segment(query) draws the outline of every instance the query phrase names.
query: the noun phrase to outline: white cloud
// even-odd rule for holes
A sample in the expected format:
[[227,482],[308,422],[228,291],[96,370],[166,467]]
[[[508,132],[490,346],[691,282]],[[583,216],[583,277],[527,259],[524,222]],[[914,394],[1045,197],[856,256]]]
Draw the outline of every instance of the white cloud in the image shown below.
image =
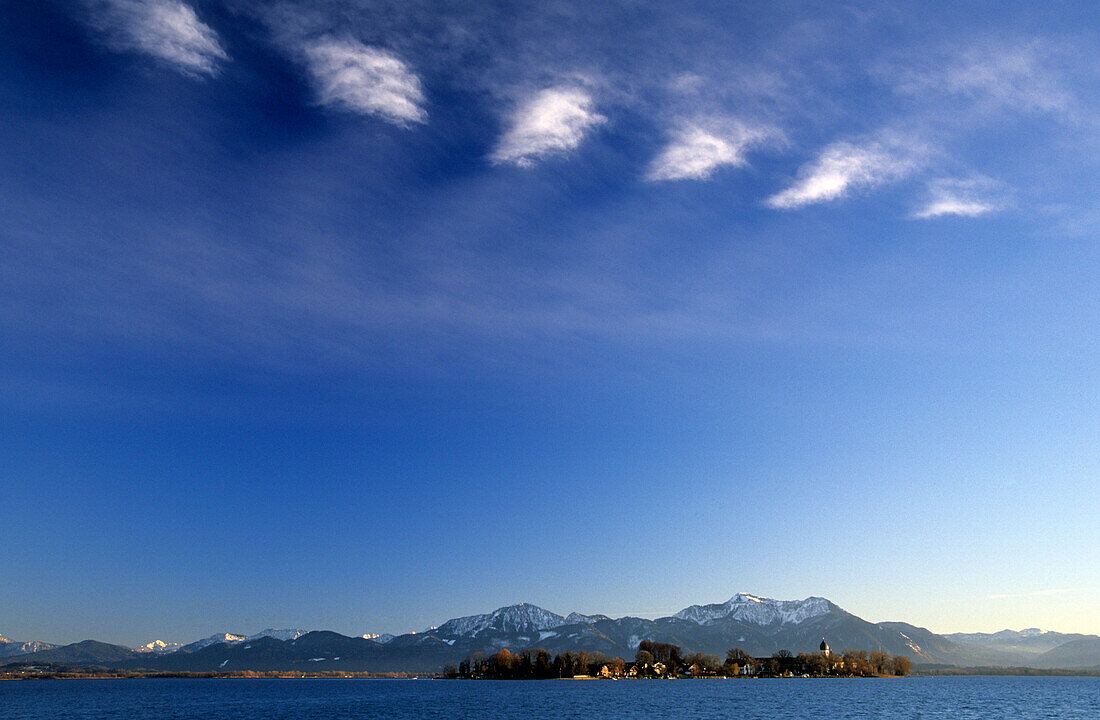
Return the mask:
[[822,150],[816,160],[803,166],[799,172],[799,178],[792,186],[769,198],[765,204],[776,209],[792,209],[816,203],[834,200],[845,196],[854,188],[871,187],[899,179],[913,171],[918,165],[913,148],[893,143],[873,142],[861,145],[845,142],[839,142],[828,146]]
[[1005,46],[989,44],[978,45],[962,51],[928,58],[924,63],[908,64],[901,70],[886,71],[891,75],[898,91],[907,94],[924,96],[931,92],[968,98],[990,109],[1007,107],[1019,110],[1057,113],[1069,111],[1073,99],[1049,61],[1053,50],[1037,42]]
[[89,4],[91,25],[104,34],[106,43],[116,49],[142,52],[175,66],[177,70],[192,75],[213,75],[217,73],[219,62],[229,59],[215,31],[200,20],[190,6],[179,0],[91,0]]
[[[772,128],[746,125],[735,121],[722,123],[702,122],[686,124],[674,133],[671,141],[651,163],[645,178],[652,181],[696,179],[700,180],[708,178],[722,166],[743,166],[747,164],[745,156],[748,149],[779,137],[778,132]],[[715,127],[723,124],[727,127]]]
[[524,167],[532,166],[536,160],[548,155],[565,152],[576,148],[591,130],[607,121],[606,117],[595,111],[593,99],[588,92],[578,88],[558,87],[543,90],[520,105],[512,117],[510,126],[500,140],[490,159],[497,163],[510,163]]
[[931,181],[928,188],[928,199],[921,208],[913,213],[912,217],[919,219],[928,219],[949,216],[978,217],[1001,209],[1005,202],[999,197],[1001,193],[999,184],[988,178],[976,176],[968,179],[939,179]]
[[407,125],[413,122],[426,122],[427,114],[423,107],[424,95],[419,77],[400,59],[384,50],[367,46],[356,41],[334,39],[330,37],[307,44],[304,49],[310,72],[317,86],[318,97],[321,103],[368,115],[375,115],[398,125]]

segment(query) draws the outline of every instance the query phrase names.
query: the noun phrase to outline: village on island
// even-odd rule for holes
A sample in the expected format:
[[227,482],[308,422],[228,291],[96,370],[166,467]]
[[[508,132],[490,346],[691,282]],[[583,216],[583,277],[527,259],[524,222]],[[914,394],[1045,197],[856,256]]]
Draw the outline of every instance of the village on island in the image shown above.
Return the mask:
[[633,661],[607,656],[601,652],[567,651],[554,656],[544,649],[531,648],[516,652],[504,648],[491,655],[473,653],[457,665],[446,665],[443,670],[444,677],[467,679],[626,679],[735,678],[849,677],[887,677],[908,675],[911,669],[911,659],[902,655],[891,655],[883,651],[847,650],[839,654],[833,652],[823,637],[817,652],[794,654],[787,650],[779,650],[769,657],[755,657],[737,648],[729,649],[725,659],[704,653],[684,654],[679,646],[646,640],[641,642]]

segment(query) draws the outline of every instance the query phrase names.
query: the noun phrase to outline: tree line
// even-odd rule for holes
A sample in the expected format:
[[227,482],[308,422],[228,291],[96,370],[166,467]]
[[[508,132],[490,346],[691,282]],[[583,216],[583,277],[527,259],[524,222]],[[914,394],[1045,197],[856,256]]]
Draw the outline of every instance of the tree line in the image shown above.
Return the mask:
[[450,677],[501,679],[535,679],[568,678],[583,676],[598,676],[602,673],[614,677],[620,677],[626,674],[627,664],[622,658],[607,656],[600,652],[568,651],[552,656],[547,650],[539,648],[528,649],[515,653],[505,648],[491,655],[475,652],[457,665],[444,666],[443,675]]
[[489,655],[477,651],[456,665],[444,666],[443,676],[454,678],[517,679],[540,679],[586,677],[629,677],[652,678],[683,677],[787,677],[791,676],[840,677],[903,676],[911,671],[911,659],[902,655],[891,655],[881,651],[847,650],[840,654],[821,652],[793,654],[786,650],[781,650],[766,658],[753,657],[739,648],[729,649],[725,659],[704,653],[684,654],[679,646],[647,640],[641,643],[632,662],[596,651],[567,651],[553,656],[545,649],[533,648],[515,652],[505,648]]

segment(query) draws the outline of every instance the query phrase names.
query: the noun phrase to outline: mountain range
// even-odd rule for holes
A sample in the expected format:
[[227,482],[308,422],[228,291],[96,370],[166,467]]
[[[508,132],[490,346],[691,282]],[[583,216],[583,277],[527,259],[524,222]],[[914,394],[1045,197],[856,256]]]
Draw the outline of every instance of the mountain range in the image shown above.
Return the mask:
[[7,658],[30,654],[44,650],[52,649],[56,646],[47,643],[36,641],[20,642],[11,640],[1,635],[0,636],[0,660]]
[[187,644],[154,641],[133,649],[89,640],[60,647],[43,643],[16,643],[0,636],[0,657],[7,661],[4,667],[53,666],[182,671],[433,671],[477,652],[489,654],[505,647],[515,651],[539,646],[553,653],[586,650],[631,659],[643,639],[680,645],[687,653],[699,651],[722,656],[736,646],[755,656],[768,656],[784,648],[794,653],[816,650],[823,637],[836,651],[848,648],[885,651],[910,657],[918,664],[972,666],[1026,666],[1043,668],[1100,669],[1100,636],[1056,633],[1032,630],[942,635],[902,622],[869,623],[821,597],[782,601],[740,593],[725,602],[690,606],[671,616],[653,619],[572,613],[563,616],[527,603],[503,607],[489,613],[455,618],[419,633],[351,637],[328,631],[268,629],[252,635],[221,633]]

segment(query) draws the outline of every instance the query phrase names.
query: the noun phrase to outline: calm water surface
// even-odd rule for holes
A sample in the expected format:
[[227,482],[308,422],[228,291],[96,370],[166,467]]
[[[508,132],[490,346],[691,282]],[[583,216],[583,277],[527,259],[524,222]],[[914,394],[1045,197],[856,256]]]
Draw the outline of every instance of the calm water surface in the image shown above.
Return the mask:
[[661,718],[814,719],[846,720],[869,718],[1033,719],[1046,718],[1100,720],[1100,678],[1032,678],[966,677],[960,678],[740,680],[724,681],[563,681],[501,682],[406,680],[89,680],[0,682],[0,718],[7,720],[157,718],[218,720],[289,719],[397,719],[442,718],[492,720],[511,718],[596,719]]

